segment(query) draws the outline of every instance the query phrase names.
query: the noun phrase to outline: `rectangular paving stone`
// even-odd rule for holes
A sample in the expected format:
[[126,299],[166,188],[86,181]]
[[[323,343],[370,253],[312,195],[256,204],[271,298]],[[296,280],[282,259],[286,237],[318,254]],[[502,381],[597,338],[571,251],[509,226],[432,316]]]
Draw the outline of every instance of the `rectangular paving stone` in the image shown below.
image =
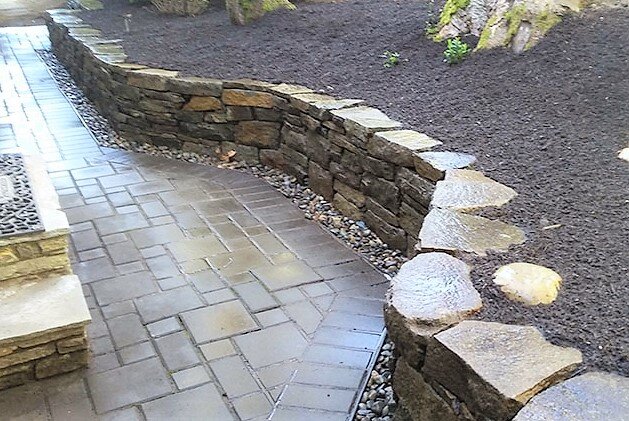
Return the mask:
[[254,276],[262,281],[269,290],[273,291],[318,281],[322,280],[321,276],[304,263],[300,261],[296,261],[278,265],[265,265],[250,269]]
[[258,331],[238,336],[234,339],[245,357],[254,368],[257,368],[300,357],[306,348],[307,342],[298,330],[291,322],[271,327]]
[[166,394],[172,391],[166,372],[157,358],[146,360],[104,372],[87,376],[88,382],[96,410],[100,414]]
[[250,310],[253,312],[257,312],[273,308],[279,305],[276,301],[259,282],[251,282],[235,285],[233,288],[242,299]]
[[71,236],[73,245],[77,251],[81,251],[93,249],[101,246],[101,242],[99,237],[95,230],[80,231],[82,232],[73,233]]
[[216,377],[229,398],[240,396],[253,392],[258,391],[259,387],[255,380],[244,363],[239,356],[233,356],[224,358],[210,362],[210,366]]
[[282,399],[282,405],[291,406],[296,406],[308,408],[319,409],[330,411],[348,412],[352,403],[355,392],[354,390],[333,389],[321,387],[292,384],[287,387]]
[[257,249],[252,247],[252,248],[241,249],[233,253],[226,253],[208,257],[208,260],[212,266],[218,270],[221,275],[228,278],[231,276],[247,272],[256,266],[269,265],[269,260]]
[[185,311],[201,307],[203,304],[194,290],[189,286],[184,286],[179,288],[144,296],[136,299],[136,306],[143,320],[148,323],[178,314]]
[[310,362],[340,366],[345,367],[351,367],[365,369],[371,357],[371,352],[344,349],[325,345],[312,344],[309,347],[304,354],[304,360]]
[[188,279],[190,280],[197,290],[203,293],[212,291],[220,289],[225,287],[225,284],[217,274],[210,270],[206,270],[188,275]]
[[267,327],[283,323],[289,320],[285,313],[279,308],[268,310],[257,313],[254,315],[255,317],[263,327]]
[[145,261],[151,271],[157,279],[161,279],[180,275],[180,271],[170,257],[166,255],[162,255],[154,258],[146,259]]
[[227,288],[220,289],[210,292],[203,294],[203,297],[209,306],[216,304],[237,299],[237,297],[231,289]]
[[384,322],[383,317],[368,316],[345,313],[335,311],[327,314],[324,319],[321,325],[330,326],[352,329],[352,330],[376,333],[380,333],[384,328]]
[[165,363],[167,368],[171,371],[177,371],[200,363],[199,358],[195,352],[194,347],[190,341],[186,332],[178,332],[155,339],[158,351]]
[[184,237],[183,233],[180,228],[173,224],[174,225],[166,225],[136,230],[130,233],[131,238],[139,248],[144,248],[176,241],[183,239]]
[[263,393],[259,392],[238,398],[233,400],[233,404],[236,411],[242,420],[248,420],[257,417],[264,417],[271,412],[272,406],[267,397]]
[[201,343],[224,338],[257,329],[258,325],[244,307],[238,300],[220,304],[189,311],[181,314],[182,319],[188,328],[196,343]]
[[328,386],[351,389],[358,389],[362,379],[365,374],[365,370],[335,366],[330,366],[308,363],[301,363],[298,367],[293,382],[297,383]]
[[188,420],[214,420],[227,421],[236,419],[231,414],[222,400],[219,392],[213,384],[206,384],[197,388],[191,389],[161,398],[142,405],[142,408],[146,416],[147,420],[152,421],[175,420],[175,419]]
[[168,180],[154,180],[156,181],[151,181],[140,183],[135,184],[128,187],[129,193],[133,196],[137,196],[149,194],[153,194],[168,191],[175,190],[171,183],[168,182]]
[[157,287],[154,282],[150,273],[146,271],[126,275],[115,278],[94,282],[93,287],[94,294],[100,305],[104,305],[119,301],[127,300],[150,294],[158,291]]
[[321,326],[315,333],[313,339],[315,343],[330,345],[349,348],[353,348],[372,351],[378,347],[381,335],[373,333],[358,332],[345,329],[341,329],[323,326]]
[[137,261],[141,259],[140,253],[137,247],[130,240],[125,242],[121,242],[109,245],[106,247],[112,260],[116,265],[121,264]]
[[295,303],[283,307],[283,311],[293,320],[295,321],[306,334],[312,334],[317,329],[323,318],[321,314],[314,305],[307,301]]
[[127,365],[132,363],[150,358],[156,356],[155,349],[150,341],[145,341],[147,342],[143,342],[129,346],[118,351],[119,354],[123,362],[123,364]]
[[227,252],[227,250],[216,237],[205,237],[204,238],[192,239],[185,239],[181,241],[168,243],[166,246],[171,252],[178,262],[182,262],[211,256],[221,254]]
[[152,323],[148,324],[147,327],[149,334],[153,337],[158,337],[163,336],[170,333],[182,330],[182,327],[176,317],[172,317]]
[[114,211],[110,204],[105,202],[103,203],[99,203],[82,206],[80,206],[65,210],[66,215],[70,224],[74,224],[109,216],[114,214]]
[[176,372],[172,374],[173,379],[175,382],[179,390],[182,390],[197,386],[206,383],[210,382],[210,378],[205,368],[201,365],[196,366]]
[[291,408],[279,407],[274,413],[273,421],[297,421],[295,420],[304,421],[347,421],[347,412],[336,412],[320,411],[303,408]]
[[116,274],[115,268],[107,257],[103,257],[71,265],[72,266],[74,273],[78,276],[82,283],[88,283],[101,280],[115,276]]
[[237,352],[229,339],[225,339],[217,341],[198,346],[202,353],[204,357],[207,361],[211,361],[217,359],[236,354]]
[[124,214],[111,216],[98,219],[95,220],[96,227],[101,235],[105,235],[133,230],[146,227],[148,226],[148,222],[141,213],[136,212],[134,213]]
[[109,188],[129,185],[142,182],[144,181],[140,175],[136,172],[132,172],[134,171],[98,178],[100,183],[104,188]]
[[137,343],[146,340],[148,337],[147,333],[138,315],[134,314],[129,314],[110,319],[107,323],[109,327],[113,341],[117,349]]

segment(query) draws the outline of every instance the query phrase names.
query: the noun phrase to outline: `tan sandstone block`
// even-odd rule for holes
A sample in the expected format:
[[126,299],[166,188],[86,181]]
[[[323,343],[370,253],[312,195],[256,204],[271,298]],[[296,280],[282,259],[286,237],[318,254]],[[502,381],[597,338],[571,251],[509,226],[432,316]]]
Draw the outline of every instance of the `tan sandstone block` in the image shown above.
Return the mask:
[[88,358],[88,353],[85,349],[81,351],[60,355],[55,354],[36,363],[35,372],[36,378],[39,379],[73,371],[86,366]]
[[37,359],[50,355],[54,353],[56,349],[54,344],[46,344],[38,347],[21,350],[0,358],[0,368],[4,368],[20,364]]
[[19,259],[12,248],[10,247],[2,247],[0,250],[0,265],[9,265],[18,261],[19,261]]
[[185,104],[183,108],[184,110],[195,111],[214,111],[222,109],[222,102],[217,98],[209,96],[193,96],[188,103]]
[[0,279],[6,279],[22,277],[28,275],[38,274],[52,272],[66,268],[69,272],[69,267],[70,263],[67,254],[58,254],[60,255],[47,256],[26,260],[20,261],[11,265],[0,268]]
[[29,242],[25,243],[21,243],[16,245],[16,250],[21,260],[31,259],[41,255],[42,252],[40,248],[37,243],[33,242]]
[[257,107],[264,108],[273,108],[274,104],[274,96],[268,93],[237,89],[227,89],[223,91],[222,99],[224,104],[228,105]]
[[10,354],[14,352],[17,348],[17,346],[8,346],[4,347],[0,347],[0,357],[2,357]]
[[78,336],[80,337],[75,337],[61,340],[57,342],[57,349],[60,354],[63,354],[77,351],[87,349],[87,340],[85,336]]
[[47,239],[40,241],[39,246],[44,253],[49,253],[57,251],[65,251],[68,246],[67,236],[64,236],[59,237]]

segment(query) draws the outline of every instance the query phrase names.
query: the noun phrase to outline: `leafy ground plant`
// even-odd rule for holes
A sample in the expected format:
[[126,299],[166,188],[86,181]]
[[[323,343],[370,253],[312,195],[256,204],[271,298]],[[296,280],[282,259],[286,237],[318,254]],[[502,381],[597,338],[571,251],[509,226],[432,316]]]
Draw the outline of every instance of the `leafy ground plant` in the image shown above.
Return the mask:
[[400,54],[397,52],[392,52],[387,50],[380,56],[385,59],[384,63],[383,64],[384,67],[388,68],[399,65],[400,63]]
[[458,38],[448,39],[447,42],[447,47],[443,54],[444,54],[444,61],[450,65],[460,63],[471,51],[468,44],[462,41]]

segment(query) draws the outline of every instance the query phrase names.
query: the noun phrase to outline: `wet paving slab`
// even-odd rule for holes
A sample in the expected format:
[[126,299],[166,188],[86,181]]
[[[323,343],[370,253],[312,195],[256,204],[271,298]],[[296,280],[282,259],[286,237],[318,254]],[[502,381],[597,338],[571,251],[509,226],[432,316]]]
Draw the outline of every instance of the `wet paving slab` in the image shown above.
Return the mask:
[[0,392],[2,415],[14,419],[195,419],[238,420],[289,419],[346,420],[383,333],[382,302],[388,282],[383,275],[315,223],[304,219],[301,211],[262,180],[240,172],[99,147],[56,85],[34,50],[49,47],[45,27],[0,29],[0,129],[0,152],[18,148],[43,155],[71,226],[73,271],[80,277],[93,320],[89,328],[91,355],[88,370]]

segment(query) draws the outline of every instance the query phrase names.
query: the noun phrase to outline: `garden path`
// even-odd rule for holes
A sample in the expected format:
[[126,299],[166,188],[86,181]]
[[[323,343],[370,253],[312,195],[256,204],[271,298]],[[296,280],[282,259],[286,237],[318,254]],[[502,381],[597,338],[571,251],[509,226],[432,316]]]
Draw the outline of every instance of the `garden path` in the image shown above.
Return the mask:
[[382,300],[388,282],[384,276],[316,224],[305,219],[298,208],[262,180],[240,172],[100,147],[52,79],[35,49],[49,48],[46,27],[22,28],[0,28],[0,152],[20,147],[25,153],[42,153],[71,225],[73,270],[81,279],[93,320],[88,330],[91,354],[88,370],[0,392],[1,417],[32,420],[145,419],[264,420],[346,420],[383,335]]

